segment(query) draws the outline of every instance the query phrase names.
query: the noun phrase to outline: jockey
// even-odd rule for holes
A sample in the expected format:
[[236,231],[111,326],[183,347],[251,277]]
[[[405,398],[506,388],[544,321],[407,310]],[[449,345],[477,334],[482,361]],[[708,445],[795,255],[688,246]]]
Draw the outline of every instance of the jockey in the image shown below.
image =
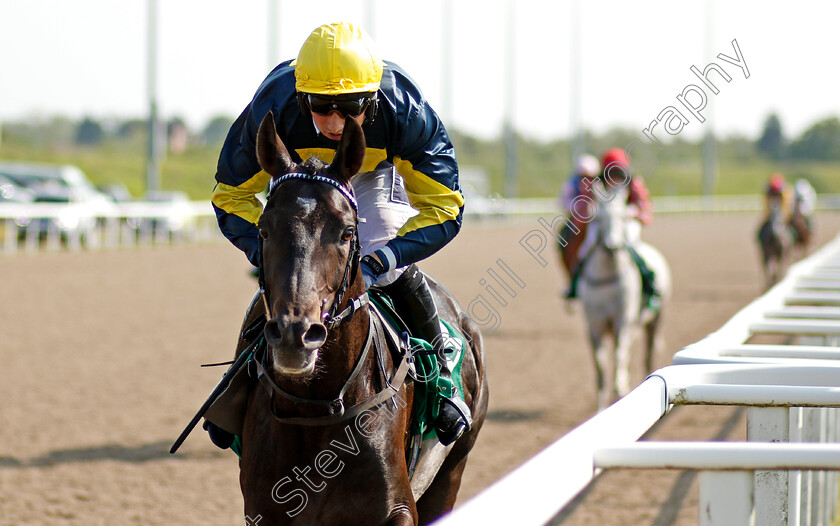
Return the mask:
[[816,204],[816,192],[812,185],[805,179],[798,179],[794,185],[794,202],[793,207],[794,213],[800,213],[805,219],[810,229],[813,215]]
[[[638,253],[636,247],[640,241],[641,229],[653,222],[653,208],[649,193],[642,178],[631,176],[630,168],[623,149],[613,148],[605,152],[601,161],[602,171],[599,176],[608,191],[615,184],[624,184],[628,187],[627,199],[628,211],[634,220],[628,222],[626,232],[627,248],[640,271],[644,303],[646,307],[657,308],[659,301],[659,292],[655,289],[653,273]],[[581,245],[570,286],[565,295],[567,299],[577,298],[577,282],[581,268],[581,264],[592,245],[592,236],[588,236]],[[580,189],[568,202],[567,209],[571,206],[573,200],[580,195],[588,196],[592,199],[599,199],[592,188],[591,182],[586,184],[587,178],[581,178],[583,184],[577,185]],[[577,214],[581,217],[592,217],[589,213]]]
[[[577,160],[573,174],[564,184],[558,197],[559,208],[567,212],[570,222],[562,224],[562,229],[559,233],[560,239],[566,240],[566,245],[558,244],[566,270],[571,274],[576,264],[580,246],[586,235],[587,223],[582,217],[586,217],[585,213],[573,214],[572,209],[575,205],[575,199],[581,195],[589,194],[592,183],[600,174],[601,170],[599,161],[592,155],[584,154]],[[577,235],[573,228],[577,228]]]
[[[260,262],[257,224],[263,209],[256,197],[269,183],[271,176],[261,169],[256,156],[255,140],[260,121],[272,109],[278,134],[296,163],[314,156],[331,163],[347,117],[356,119],[366,135],[366,154],[360,175],[353,179],[360,215],[361,268],[366,285],[379,287],[391,297],[399,311],[412,319],[421,336],[432,344],[437,352],[441,376],[448,380],[451,374],[444,359],[441,326],[429,285],[415,263],[436,253],[459,233],[464,205],[453,146],[442,122],[405,71],[394,63],[381,60],[370,37],[360,28],[350,23],[333,23],[316,28],[304,42],[296,59],[280,63],[269,73],[230,130],[220,155],[212,201],[222,233],[258,267]],[[451,399],[441,397],[439,416],[434,424],[440,441],[447,446],[459,438],[471,426],[471,414],[460,392]],[[217,445],[230,445],[224,436]]]
[[765,188],[764,197],[765,195],[765,218],[769,218],[771,210],[778,207],[782,213],[782,217],[787,218],[790,214],[790,188],[783,175],[779,173],[775,173],[771,175]]

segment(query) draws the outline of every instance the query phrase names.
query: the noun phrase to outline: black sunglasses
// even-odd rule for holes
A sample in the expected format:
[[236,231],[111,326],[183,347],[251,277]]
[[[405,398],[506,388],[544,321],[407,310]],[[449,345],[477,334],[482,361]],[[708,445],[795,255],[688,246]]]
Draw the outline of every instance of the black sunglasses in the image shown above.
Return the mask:
[[352,98],[342,99],[322,97],[309,94],[306,98],[308,106],[313,113],[326,116],[333,111],[338,111],[343,118],[349,116],[355,117],[363,113],[373,98],[368,95]]

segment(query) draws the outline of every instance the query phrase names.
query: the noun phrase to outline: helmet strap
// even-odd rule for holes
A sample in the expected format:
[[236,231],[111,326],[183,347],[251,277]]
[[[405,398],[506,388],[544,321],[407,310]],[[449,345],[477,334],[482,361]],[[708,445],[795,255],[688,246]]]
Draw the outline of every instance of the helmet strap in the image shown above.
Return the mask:
[[310,110],[306,101],[306,94],[301,92],[297,92],[297,98],[299,109],[301,113],[304,118],[311,118],[311,114]]
[[365,111],[365,124],[370,124],[374,121],[378,111],[378,91],[371,99]]

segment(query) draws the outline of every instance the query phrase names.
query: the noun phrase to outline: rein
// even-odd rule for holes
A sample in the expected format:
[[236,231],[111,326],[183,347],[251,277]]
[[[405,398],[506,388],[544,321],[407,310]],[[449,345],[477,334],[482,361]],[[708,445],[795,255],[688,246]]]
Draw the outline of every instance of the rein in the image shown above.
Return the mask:
[[[382,321],[373,311],[369,317],[369,327],[364,347],[352,370],[335,399],[327,400],[303,398],[285,391],[268,373],[269,368],[266,362],[268,354],[263,347],[261,356],[255,356],[258,378],[270,395],[270,405],[272,414],[276,420],[282,423],[309,426],[317,426],[334,424],[353,417],[392,398],[402,387],[408,372],[409,360],[404,353],[399,364],[390,379],[385,371],[381,353],[388,346],[383,336]],[[334,329],[343,322],[351,320],[355,313],[370,303],[368,291],[349,301],[346,307],[338,312],[348,288],[358,269],[361,251],[358,235],[358,204],[351,190],[332,178],[293,171],[273,180],[269,188],[267,201],[271,199],[272,192],[284,182],[291,180],[302,180],[326,183],[334,187],[347,199],[354,211],[356,221],[351,250],[340,285],[329,310],[322,317],[328,330]],[[372,347],[375,349],[386,387],[375,395],[349,408],[345,407],[344,396],[359,375]],[[275,394],[298,405],[309,405],[326,408],[327,415],[312,417],[283,417],[278,414],[274,404]],[[266,320],[271,318],[268,294],[266,289],[263,265],[260,265],[258,278],[259,290],[265,309]],[[262,237],[259,237],[260,253],[262,253]]]

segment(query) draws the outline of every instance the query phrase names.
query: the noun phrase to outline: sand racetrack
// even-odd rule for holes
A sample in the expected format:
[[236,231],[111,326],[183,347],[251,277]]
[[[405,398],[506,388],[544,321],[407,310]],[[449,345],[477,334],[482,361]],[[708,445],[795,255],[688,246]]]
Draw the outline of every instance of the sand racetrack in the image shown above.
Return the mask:
[[[201,363],[229,360],[244,309],[255,288],[244,257],[225,241],[214,245],[139,249],[108,252],[52,253],[0,257],[0,276],[4,276],[0,317],[0,525],[243,524],[236,456],[213,447],[202,430],[195,431],[174,457],[167,450],[221,375],[221,368],[198,368]],[[490,414],[467,467],[459,500],[472,496],[593,414],[595,407],[594,375],[581,313],[567,314],[559,297],[565,283],[552,245],[542,252],[548,263],[544,268],[518,242],[538,225],[535,218],[510,223],[468,221],[457,240],[421,266],[441,280],[465,306],[480,294],[497,310],[497,328],[485,338],[491,391]],[[675,292],[664,321],[665,344],[655,358],[655,368],[668,365],[673,352],[713,331],[762,291],[754,233],[759,218],[753,213],[659,215],[642,237],[663,251],[673,270]],[[564,525],[697,525],[696,479],[691,472],[607,472],[571,508]],[[676,409],[649,434],[656,439],[743,438],[742,411],[730,408],[699,407]],[[499,259],[525,284],[513,286],[514,296],[495,286],[504,306],[484,287],[493,283],[487,269],[500,273]],[[819,214],[817,247],[838,233],[840,213]],[[645,377],[638,352],[633,360],[633,385]]]

